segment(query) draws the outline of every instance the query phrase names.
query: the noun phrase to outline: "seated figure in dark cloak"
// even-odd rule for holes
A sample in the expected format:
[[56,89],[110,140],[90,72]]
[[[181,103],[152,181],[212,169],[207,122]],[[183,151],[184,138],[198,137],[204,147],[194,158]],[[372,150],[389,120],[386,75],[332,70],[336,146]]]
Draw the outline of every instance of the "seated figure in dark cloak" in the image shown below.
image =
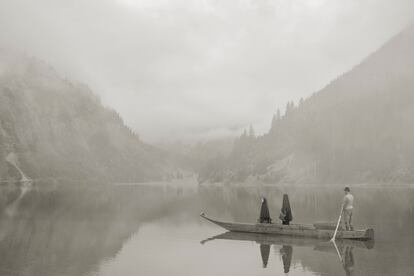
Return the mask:
[[262,198],[262,202],[260,211],[260,215],[259,222],[262,223],[270,223],[272,222],[272,218],[271,220],[269,210],[266,198]]
[[279,218],[282,222],[283,225],[289,225],[293,218],[288,196],[289,195],[285,194],[283,196],[283,201],[281,210]]

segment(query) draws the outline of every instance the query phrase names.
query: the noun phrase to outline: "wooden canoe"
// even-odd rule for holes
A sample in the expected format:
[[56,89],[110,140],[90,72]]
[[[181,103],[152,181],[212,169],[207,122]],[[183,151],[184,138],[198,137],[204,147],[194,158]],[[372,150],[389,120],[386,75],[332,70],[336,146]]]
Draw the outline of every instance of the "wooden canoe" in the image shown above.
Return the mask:
[[[332,238],[334,234],[334,230],[330,229],[317,229],[314,225],[300,224],[283,225],[278,223],[245,223],[223,222],[209,218],[203,213],[201,213],[201,217],[231,232],[244,232],[248,233],[271,234],[276,235],[297,236],[322,239],[328,239]],[[369,240],[374,239],[374,230],[370,228],[370,229],[347,231],[342,230],[337,232],[336,239]]]

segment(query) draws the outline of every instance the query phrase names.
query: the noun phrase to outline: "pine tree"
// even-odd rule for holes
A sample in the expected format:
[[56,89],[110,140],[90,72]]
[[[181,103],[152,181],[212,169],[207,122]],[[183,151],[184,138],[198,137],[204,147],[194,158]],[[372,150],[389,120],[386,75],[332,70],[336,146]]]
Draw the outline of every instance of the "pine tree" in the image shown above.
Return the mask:
[[291,112],[291,104],[289,101],[286,105],[285,116],[288,116]]
[[244,133],[240,136],[242,137],[245,138],[243,137],[247,137],[247,130],[246,129],[242,132]]
[[249,136],[250,138],[254,138],[255,136],[255,132],[252,126],[253,125],[250,125],[249,132]]
[[277,115],[274,115],[272,119],[271,126],[271,130],[275,129],[276,125],[277,125],[277,121],[278,121]]

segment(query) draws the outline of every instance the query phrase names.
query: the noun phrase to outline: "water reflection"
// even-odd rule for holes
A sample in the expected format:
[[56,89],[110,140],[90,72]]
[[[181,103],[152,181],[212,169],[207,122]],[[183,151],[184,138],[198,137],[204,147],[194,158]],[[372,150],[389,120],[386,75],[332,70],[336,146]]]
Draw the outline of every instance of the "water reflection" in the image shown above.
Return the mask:
[[178,199],[183,197],[182,194],[164,187],[116,187],[102,185],[85,187],[69,186],[57,186],[42,183],[39,187],[24,183],[9,183],[0,190],[0,274],[15,275],[45,276],[54,275],[77,276],[87,274],[105,260],[113,259],[122,248],[124,244],[145,223],[173,214],[177,208],[181,208],[181,203]]
[[285,236],[237,232],[228,232],[211,237],[202,241],[201,244],[205,244],[208,242],[215,240],[251,241],[255,242],[259,244],[261,259],[262,257],[263,268],[266,268],[268,263],[271,245],[275,247],[275,253],[277,252],[283,263],[283,273],[288,274],[290,271],[294,247],[311,247],[315,251],[326,252],[332,255],[336,255],[336,248],[339,248],[340,258],[337,263],[342,265],[346,275],[353,275],[355,265],[353,251],[354,247],[362,249],[369,250],[374,248],[374,241],[342,240],[337,240],[335,244],[330,241],[323,241],[316,239],[300,237],[291,237]]
[[279,250],[281,258],[282,258],[284,270],[284,273],[289,273],[291,264],[293,251],[293,247],[290,245],[283,245],[281,249]]
[[268,244],[260,244],[260,251],[262,259],[263,267],[264,268],[266,268],[268,263],[270,251],[270,245]]
[[[354,188],[357,199],[355,223],[359,226],[372,226],[376,232],[376,242],[375,249],[373,242],[337,241],[340,260],[332,243],[299,238],[223,234],[209,239],[244,240],[253,242],[229,246],[228,242],[211,242],[208,247],[199,245],[198,241],[207,236],[212,236],[219,229],[199,219],[198,213],[206,209],[213,216],[232,221],[256,221],[260,204],[260,196],[267,195],[270,214],[278,214],[284,192],[289,194],[290,203],[295,211],[295,221],[307,223],[323,220],[331,220],[337,218],[337,205],[343,195],[334,189],[311,187],[234,187],[222,186],[200,187],[196,185],[187,188],[185,182],[181,186],[156,184],[140,185],[82,185],[74,183],[36,183],[31,187],[8,184],[0,186],[0,274],[14,276],[58,276],[113,275],[103,272],[107,266],[114,266],[115,275],[165,275],[171,271],[170,275],[196,274],[201,275],[256,275],[289,273],[299,275],[410,275],[414,272],[413,255],[414,238],[412,231],[414,224],[414,189]],[[229,264],[222,261],[227,256],[233,256],[238,266],[224,267]],[[125,258],[130,261],[127,266],[122,262]],[[165,240],[172,232],[171,241]],[[198,271],[201,266],[205,268],[202,272]]]
[[353,251],[353,247],[351,246],[346,246],[344,250],[344,252],[342,256],[344,270],[345,270],[347,276],[349,276],[353,275],[354,269],[354,262]]
[[22,199],[23,199],[25,195],[33,189],[33,182],[29,179],[28,179],[23,175],[24,176],[22,181],[14,183],[9,183],[15,186],[19,191],[18,192],[18,196],[11,202],[6,205],[5,208],[4,212],[7,216],[12,217],[15,215]]

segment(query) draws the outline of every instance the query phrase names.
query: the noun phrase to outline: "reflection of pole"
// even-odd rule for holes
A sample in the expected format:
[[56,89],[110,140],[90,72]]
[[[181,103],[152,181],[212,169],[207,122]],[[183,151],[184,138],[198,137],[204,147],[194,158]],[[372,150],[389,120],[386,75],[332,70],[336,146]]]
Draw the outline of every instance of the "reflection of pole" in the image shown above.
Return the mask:
[[339,258],[342,264],[342,257],[336,244],[335,240],[333,239],[334,240],[330,240],[332,241],[337,253]]

